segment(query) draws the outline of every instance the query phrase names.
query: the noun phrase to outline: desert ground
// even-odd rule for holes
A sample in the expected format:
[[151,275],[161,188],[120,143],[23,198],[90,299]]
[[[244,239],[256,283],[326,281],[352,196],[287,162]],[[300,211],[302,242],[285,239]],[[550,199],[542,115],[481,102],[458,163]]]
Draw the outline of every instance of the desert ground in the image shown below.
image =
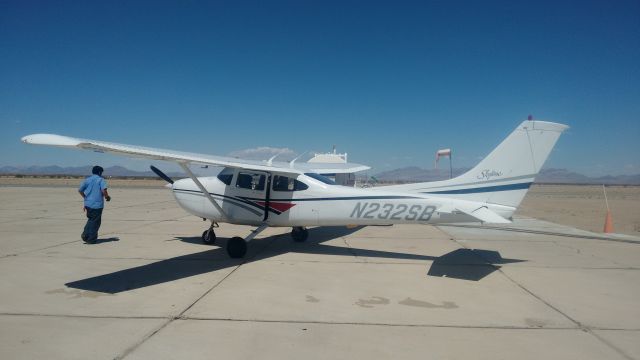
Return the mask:
[[[640,271],[640,238],[630,236],[598,234],[519,214],[507,228],[468,224],[437,226],[413,225],[311,228],[309,239],[302,244],[292,241],[289,228],[270,228],[253,239],[245,259],[229,259],[224,248],[229,237],[249,235],[250,227],[221,224],[215,245],[203,245],[199,236],[208,224],[180,209],[161,181],[111,181],[112,200],[105,211],[98,244],[85,246],[79,237],[84,221],[80,198],[76,193],[77,179],[59,182],[14,179],[14,184],[0,186],[0,359],[257,359],[421,359],[640,359]],[[589,216],[598,228],[604,215],[596,187],[535,187],[526,199],[524,210],[566,222]],[[624,204],[628,213],[638,214],[638,188],[611,188],[609,192],[614,213]]]
[[[58,187],[75,187],[79,185],[83,178],[81,177],[35,177],[27,176],[23,177],[9,176],[0,176],[0,186],[35,186]],[[158,179],[147,179],[143,178],[137,179],[107,179],[109,187],[116,188],[141,187],[146,188],[161,188],[167,183],[162,180]]]
[[[594,232],[603,232],[606,210],[605,200],[602,186],[566,185],[534,185],[528,193],[516,214],[527,216],[560,224],[572,226],[581,229]],[[623,234],[640,235],[640,186],[607,186],[606,190],[610,208],[612,213],[614,228],[614,232]]]

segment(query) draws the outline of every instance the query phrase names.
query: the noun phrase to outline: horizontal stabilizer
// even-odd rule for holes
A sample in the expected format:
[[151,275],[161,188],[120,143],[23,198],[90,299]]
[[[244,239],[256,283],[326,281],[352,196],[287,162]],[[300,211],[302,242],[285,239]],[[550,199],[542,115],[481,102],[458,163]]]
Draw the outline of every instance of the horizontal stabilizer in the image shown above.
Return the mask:
[[508,220],[494,212],[490,210],[485,206],[482,206],[474,209],[457,207],[457,209],[462,212],[479,220],[482,222],[489,223],[503,224],[512,223]]

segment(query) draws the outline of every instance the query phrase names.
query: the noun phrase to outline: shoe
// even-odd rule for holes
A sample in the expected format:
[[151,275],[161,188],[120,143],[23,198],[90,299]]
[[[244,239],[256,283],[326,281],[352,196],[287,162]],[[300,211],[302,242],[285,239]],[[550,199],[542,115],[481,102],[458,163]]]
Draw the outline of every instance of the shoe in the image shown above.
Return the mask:
[[84,235],[83,234],[82,238],[85,244],[96,244],[97,240],[98,239],[89,239],[89,237]]

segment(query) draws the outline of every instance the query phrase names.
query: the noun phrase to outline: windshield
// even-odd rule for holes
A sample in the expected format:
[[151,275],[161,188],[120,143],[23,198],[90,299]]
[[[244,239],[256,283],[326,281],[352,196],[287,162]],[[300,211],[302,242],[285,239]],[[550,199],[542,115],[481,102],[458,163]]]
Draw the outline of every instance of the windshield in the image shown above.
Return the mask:
[[305,175],[315,179],[326,184],[331,185],[336,185],[336,183],[331,179],[325,176],[315,173],[305,173]]
[[218,179],[228,186],[231,185],[232,180],[234,172],[234,169],[226,167],[217,175]]

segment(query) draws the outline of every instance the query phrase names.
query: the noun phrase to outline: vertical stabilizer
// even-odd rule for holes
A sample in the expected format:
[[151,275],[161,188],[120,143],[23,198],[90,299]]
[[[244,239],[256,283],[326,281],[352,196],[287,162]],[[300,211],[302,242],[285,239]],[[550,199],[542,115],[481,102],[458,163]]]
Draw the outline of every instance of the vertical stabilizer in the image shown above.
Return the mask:
[[464,174],[450,180],[384,187],[385,190],[396,190],[446,196],[465,200],[476,201],[515,207],[519,205],[546,160],[561,134],[569,126],[551,122],[527,120],[523,122],[486,157],[476,166]]

